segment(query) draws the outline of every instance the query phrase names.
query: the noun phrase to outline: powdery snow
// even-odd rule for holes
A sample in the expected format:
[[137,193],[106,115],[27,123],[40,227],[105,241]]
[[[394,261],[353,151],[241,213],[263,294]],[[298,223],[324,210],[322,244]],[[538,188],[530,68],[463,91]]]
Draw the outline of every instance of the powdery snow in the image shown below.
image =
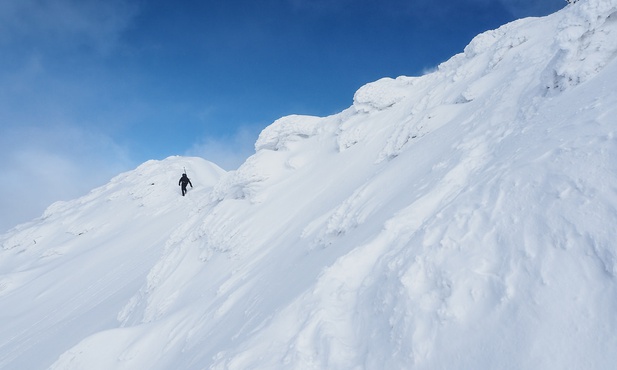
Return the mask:
[[[329,117],[284,116],[263,131],[256,143],[256,152],[237,171],[227,172],[202,159],[177,157],[148,162],[82,198],[52,205],[42,217],[0,236],[0,368],[5,369],[453,369],[612,369],[617,361],[617,247],[614,236],[617,223],[617,0],[582,0],[548,17],[523,19],[477,36],[466,49],[426,76],[379,80],[360,88],[348,110]],[[181,198],[177,181],[185,167],[195,187]]]

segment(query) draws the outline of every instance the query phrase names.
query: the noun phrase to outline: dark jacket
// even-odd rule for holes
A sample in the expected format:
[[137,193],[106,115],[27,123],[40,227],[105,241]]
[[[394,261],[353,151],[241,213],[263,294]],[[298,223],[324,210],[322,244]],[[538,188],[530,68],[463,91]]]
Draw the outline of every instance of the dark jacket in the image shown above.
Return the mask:
[[185,188],[187,185],[189,183],[192,188],[193,186],[190,180],[187,176],[186,174],[183,174],[179,181],[179,185],[183,185],[181,186]]

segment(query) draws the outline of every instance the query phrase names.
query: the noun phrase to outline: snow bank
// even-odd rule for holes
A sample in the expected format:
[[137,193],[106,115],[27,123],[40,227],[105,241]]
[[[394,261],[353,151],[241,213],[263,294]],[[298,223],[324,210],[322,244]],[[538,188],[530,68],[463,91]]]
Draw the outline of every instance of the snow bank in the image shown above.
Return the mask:
[[[612,369],[617,359],[617,245],[613,237],[617,216],[617,91],[615,1],[582,0],[549,17],[524,19],[477,36],[466,49],[425,76],[378,80],[359,89],[349,109],[329,117],[286,116],[262,131],[254,154],[236,171],[226,173],[205,161],[178,157],[147,163],[78,200],[53,205],[42,218],[1,236],[0,263],[0,368],[113,369],[331,369],[539,368]],[[195,186],[184,199],[178,195],[177,178],[185,165]]]

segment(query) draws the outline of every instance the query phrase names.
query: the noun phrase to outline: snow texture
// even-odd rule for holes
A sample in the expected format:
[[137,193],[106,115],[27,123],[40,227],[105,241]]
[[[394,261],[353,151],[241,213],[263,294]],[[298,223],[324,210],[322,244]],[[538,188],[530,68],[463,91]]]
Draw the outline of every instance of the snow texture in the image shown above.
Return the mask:
[[[237,171],[227,172],[200,158],[171,157],[161,161],[149,161],[80,199],[52,204],[41,218],[19,226],[0,237],[0,369],[17,369],[614,369],[617,362],[617,120],[617,0],[581,0],[548,17],[523,19],[477,36],[463,51],[424,76],[380,79],[357,90],[352,107],[329,117],[290,116],[279,119],[261,133],[254,153]],[[194,185],[182,198],[177,181],[185,168]]]

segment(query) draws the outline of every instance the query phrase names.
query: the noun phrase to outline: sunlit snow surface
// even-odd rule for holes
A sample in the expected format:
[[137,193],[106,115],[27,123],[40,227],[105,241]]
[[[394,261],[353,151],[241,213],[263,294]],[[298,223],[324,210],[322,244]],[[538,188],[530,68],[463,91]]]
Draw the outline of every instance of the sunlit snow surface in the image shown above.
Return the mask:
[[[329,117],[288,116],[277,121],[263,131],[256,143],[256,152],[237,171],[227,172],[200,158],[171,157],[162,161],[149,161],[80,199],[53,204],[40,218],[0,236],[0,369],[613,369],[617,361],[617,7],[617,1],[582,0],[549,17],[520,20],[476,37],[464,51],[425,76],[383,79],[360,88],[349,109]],[[182,198],[177,182],[185,168],[195,186]]]

